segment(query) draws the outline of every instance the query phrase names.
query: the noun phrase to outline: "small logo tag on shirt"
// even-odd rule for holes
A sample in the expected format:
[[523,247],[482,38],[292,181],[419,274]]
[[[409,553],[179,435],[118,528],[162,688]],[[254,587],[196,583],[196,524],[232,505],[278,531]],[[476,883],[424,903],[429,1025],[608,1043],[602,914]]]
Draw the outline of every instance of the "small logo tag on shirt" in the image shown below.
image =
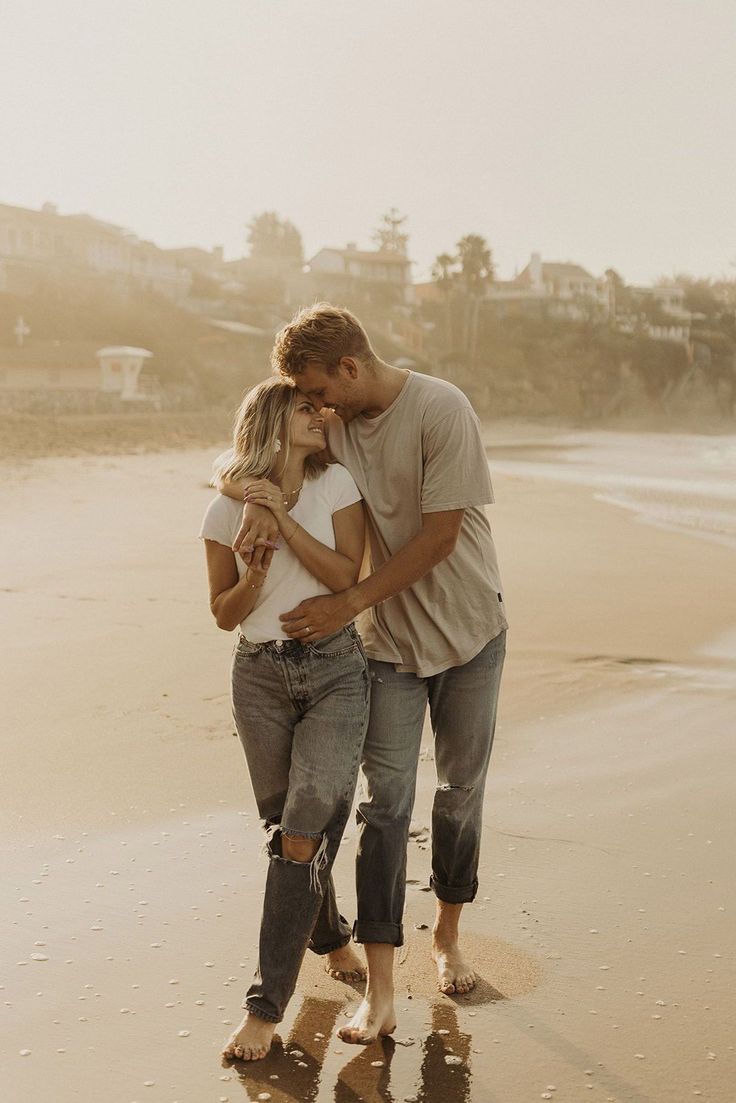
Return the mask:
[[503,602],[503,598],[501,593],[499,592],[497,595],[499,603],[501,603]]

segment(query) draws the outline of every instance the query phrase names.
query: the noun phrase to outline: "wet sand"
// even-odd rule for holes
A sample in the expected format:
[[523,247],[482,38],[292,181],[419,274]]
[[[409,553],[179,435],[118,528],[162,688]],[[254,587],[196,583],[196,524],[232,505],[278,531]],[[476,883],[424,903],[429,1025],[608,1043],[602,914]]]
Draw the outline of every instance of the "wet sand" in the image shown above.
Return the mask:
[[[218,1051],[235,1023],[252,969],[264,871],[260,831],[227,701],[228,637],[216,630],[207,609],[202,553],[194,537],[209,494],[204,484],[212,451],[46,460],[3,470],[0,511],[4,535],[0,612],[4,628],[0,669],[3,705],[0,816],[3,828],[2,1098],[19,1102],[185,1103],[228,1100],[399,1101],[514,1103],[536,1099],[633,1101],[732,1100],[736,1062],[733,1049],[734,889],[731,852],[734,834],[736,590],[732,548],[694,533],[638,523],[636,512],[600,499],[600,489],[566,477],[559,443],[543,434],[545,474],[524,467],[523,450],[497,436],[492,459],[498,503],[492,510],[512,624],[501,714],[489,783],[480,893],[464,924],[482,982],[471,997],[454,999],[437,995],[427,953],[434,901],[427,887],[429,849],[421,832],[410,843],[405,947],[398,954],[398,1026],[394,1040],[356,1051],[333,1036],[361,990],[324,977],[315,958],[307,960],[277,1048],[257,1066],[221,1065]],[[433,784],[431,740],[426,732],[415,816],[418,828],[428,823]],[[352,826],[335,870],[345,914],[353,916]],[[536,438],[531,430],[517,438],[527,449]]]

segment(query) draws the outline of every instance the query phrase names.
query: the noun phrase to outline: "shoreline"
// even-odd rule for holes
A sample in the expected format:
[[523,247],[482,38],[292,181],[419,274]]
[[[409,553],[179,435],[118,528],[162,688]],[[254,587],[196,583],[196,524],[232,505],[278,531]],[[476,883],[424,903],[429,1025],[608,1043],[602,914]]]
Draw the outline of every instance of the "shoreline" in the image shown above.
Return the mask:
[[[197,410],[148,412],[135,409],[126,412],[99,414],[29,414],[0,411],[0,466],[54,458],[88,456],[118,456],[207,447],[226,447],[230,439],[232,422],[237,403]],[[736,435],[736,421],[709,418],[686,421],[658,418],[647,415],[584,421],[567,418],[563,415],[533,418],[510,415],[502,418],[482,417],[483,430],[491,455],[499,448],[524,453],[535,439],[542,450],[551,438],[570,434],[609,433],[632,435],[727,437]]]

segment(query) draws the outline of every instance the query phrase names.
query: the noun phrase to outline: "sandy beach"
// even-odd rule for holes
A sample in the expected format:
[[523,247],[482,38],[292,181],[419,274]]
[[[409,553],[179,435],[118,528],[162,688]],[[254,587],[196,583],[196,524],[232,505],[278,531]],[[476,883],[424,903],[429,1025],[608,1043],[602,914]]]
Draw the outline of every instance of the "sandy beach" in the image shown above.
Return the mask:
[[[216,629],[209,612],[198,526],[209,496],[206,480],[215,448],[116,456],[57,457],[2,465],[0,516],[4,536],[0,577],[2,738],[0,794],[3,957],[0,973],[2,1103],[218,1103],[263,1100],[320,1103],[521,1103],[541,1099],[619,1103],[732,1102],[736,1094],[733,840],[736,834],[736,570],[736,438],[580,432],[507,425],[485,429],[497,500],[491,511],[512,624],[499,723],[487,792],[480,895],[463,922],[481,981],[470,997],[439,997],[427,957],[434,899],[427,889],[429,811],[434,784],[431,732],[425,731],[408,875],[407,944],[398,954],[398,1028],[394,1039],[360,1050],[339,1042],[334,1032],[360,997],[360,989],[327,979],[314,957],[306,962],[277,1047],[257,1065],[222,1065],[218,1052],[235,1023],[252,970],[265,866],[260,829],[227,699],[231,638]],[[352,918],[355,829],[351,823],[335,871],[344,912]]]

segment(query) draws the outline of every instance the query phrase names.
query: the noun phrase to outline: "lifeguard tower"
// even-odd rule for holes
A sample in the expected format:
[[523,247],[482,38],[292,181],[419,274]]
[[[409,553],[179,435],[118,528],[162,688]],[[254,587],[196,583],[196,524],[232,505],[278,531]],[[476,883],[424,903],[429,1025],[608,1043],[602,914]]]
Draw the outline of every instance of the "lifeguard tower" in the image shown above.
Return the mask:
[[152,396],[139,388],[139,376],[145,361],[154,355],[147,349],[125,346],[116,346],[99,349],[96,354],[100,366],[101,376],[100,389],[105,393],[116,394],[124,401],[150,401]]

